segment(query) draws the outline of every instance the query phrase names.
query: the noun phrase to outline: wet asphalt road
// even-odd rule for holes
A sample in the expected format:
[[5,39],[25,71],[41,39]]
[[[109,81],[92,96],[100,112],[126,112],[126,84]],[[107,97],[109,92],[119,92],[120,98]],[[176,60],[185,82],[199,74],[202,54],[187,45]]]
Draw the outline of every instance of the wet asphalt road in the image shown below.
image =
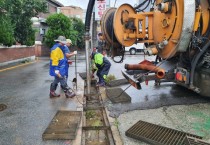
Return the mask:
[[[7,71],[0,72],[0,104],[7,104],[7,109],[1,112],[0,113],[0,144],[5,145],[38,145],[71,144],[71,141],[42,141],[42,134],[54,116],[58,109],[63,109],[76,110],[78,106],[77,99],[65,99],[63,92],[61,97],[57,99],[49,99],[49,86],[53,79],[53,78],[48,75],[49,60],[39,60],[39,62]],[[161,106],[165,106],[175,104],[185,104],[205,102],[210,102],[209,99],[206,99],[186,89],[170,83],[163,84],[159,87],[154,87],[154,82],[149,82],[149,85],[142,84],[142,90],[137,90],[131,86],[126,92],[131,96],[131,103],[127,104],[117,104],[110,107],[111,112],[110,116],[116,116],[126,111],[138,109],[158,108]],[[127,55],[123,63],[117,64],[112,63],[110,74],[114,74],[118,78],[123,78],[120,70],[123,68],[125,63],[135,63],[140,62],[141,59],[145,58],[141,55],[137,55],[133,56]],[[78,72],[85,72],[85,66],[84,53],[78,62],[77,67]],[[74,63],[70,68],[70,80],[74,79]],[[128,86],[126,85],[121,87],[124,89]],[[73,85],[69,83],[71,87]],[[84,88],[80,88],[81,91]],[[78,92],[82,94],[84,92]]]
[[[134,110],[139,110],[152,109],[159,108],[164,106],[179,105],[187,105],[201,103],[210,103],[210,98],[206,98],[199,95],[190,90],[183,87],[179,86],[174,83],[163,83],[162,82],[160,86],[154,86],[154,81],[150,81],[147,86],[145,83],[141,83],[142,89],[138,90],[131,86],[127,89],[126,88],[130,85],[119,86],[124,90],[126,89],[125,93],[126,92],[131,98],[131,103],[124,103],[122,104],[120,103],[112,105],[108,105],[108,109],[110,112],[109,116],[113,117],[117,117],[122,113]],[[116,67],[116,64],[112,63],[113,66],[110,71],[110,74],[114,74],[117,78],[123,78],[123,77],[119,68],[124,69],[124,65],[127,64],[133,64],[138,63],[144,60],[144,59],[151,60],[155,61],[155,57],[148,56],[144,57],[144,55],[140,54],[140,53],[136,55],[128,55],[127,52],[124,60],[123,63],[118,64],[118,67]]]
[[[51,145],[57,144],[64,145],[71,144],[71,141],[42,141],[42,134],[56,113],[60,109],[65,109],[76,111],[78,106],[79,106],[76,99],[66,99],[63,92],[61,92],[61,97],[57,99],[49,99],[49,88],[53,78],[48,75],[49,65],[49,60],[40,60],[37,62],[29,65],[6,71],[0,73],[0,104],[6,104],[8,108],[0,113],[0,145],[46,145],[50,144]],[[78,71],[85,71],[85,64],[84,60],[78,60]],[[69,80],[71,80],[75,77],[74,74],[74,63],[70,68]],[[73,84],[69,81],[70,87]],[[78,92],[78,94],[82,94],[84,92]]]

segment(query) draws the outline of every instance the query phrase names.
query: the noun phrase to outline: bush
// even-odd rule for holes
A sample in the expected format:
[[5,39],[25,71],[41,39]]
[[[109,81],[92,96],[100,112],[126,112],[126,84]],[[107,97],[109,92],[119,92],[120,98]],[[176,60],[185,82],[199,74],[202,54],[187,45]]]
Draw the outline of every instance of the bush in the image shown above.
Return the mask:
[[85,31],[84,27],[84,23],[80,19],[76,18],[69,18],[66,16],[60,13],[61,14],[54,14],[48,17],[46,21],[49,27],[49,28],[45,36],[45,38],[44,42],[48,47],[52,47],[56,38],[61,35],[66,37],[67,39],[71,39],[72,41],[72,45],[79,46],[77,47],[82,48],[84,47],[84,43],[83,36]]
[[77,18],[73,17],[75,18],[70,18],[71,22],[72,21],[73,28],[76,32],[77,30],[77,35],[73,38],[75,38],[74,42],[75,41],[74,45],[76,45],[80,48],[84,48],[85,44],[84,42],[85,42],[83,38],[84,36],[85,30],[85,26],[81,19]]
[[65,38],[69,38],[72,39],[73,43],[74,43],[73,39],[71,38],[73,33],[74,34],[77,32],[73,30],[72,23],[69,18],[64,15],[60,13],[61,14],[54,14],[48,17],[46,21],[47,25],[48,23],[49,28],[45,36],[45,41],[44,39],[45,44],[49,47],[52,47],[54,43],[54,40],[58,38],[57,37],[61,35],[67,37]]

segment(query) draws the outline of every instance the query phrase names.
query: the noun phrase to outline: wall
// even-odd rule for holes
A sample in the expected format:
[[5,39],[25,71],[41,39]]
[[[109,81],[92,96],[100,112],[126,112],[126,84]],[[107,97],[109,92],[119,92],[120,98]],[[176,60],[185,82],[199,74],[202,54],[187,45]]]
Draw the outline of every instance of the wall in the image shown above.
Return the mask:
[[49,2],[47,3],[48,7],[48,12],[46,13],[39,13],[38,17],[45,18],[46,18],[50,15],[57,13],[57,6],[56,6],[53,4]]
[[0,47],[0,63],[2,63],[16,60],[24,58],[28,58],[34,56],[35,56],[35,49],[34,47],[20,46],[12,46],[14,47],[9,47],[3,48],[5,47]]
[[[45,45],[37,44],[35,46],[35,56],[38,57],[50,57],[50,48]],[[79,51],[84,51],[84,49],[79,48],[76,46],[71,46],[70,48],[70,52],[72,52],[76,50]]]
[[49,57],[50,55],[50,48],[44,45],[38,44],[36,45],[35,46],[35,53],[36,57],[41,57],[45,56]]

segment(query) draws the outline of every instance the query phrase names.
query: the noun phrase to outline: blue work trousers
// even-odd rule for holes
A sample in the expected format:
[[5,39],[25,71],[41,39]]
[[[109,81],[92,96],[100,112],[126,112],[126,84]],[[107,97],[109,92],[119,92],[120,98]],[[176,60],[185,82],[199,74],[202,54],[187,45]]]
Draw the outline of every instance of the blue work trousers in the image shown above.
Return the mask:
[[51,85],[52,89],[51,87],[52,91],[55,91],[57,87],[58,83],[60,83],[61,87],[64,91],[69,89],[69,86],[67,84],[66,77],[58,78],[60,77],[55,76],[54,79],[53,83]]
[[106,62],[105,62],[103,66],[98,68],[97,74],[95,75],[97,75],[99,79],[99,83],[105,83],[105,80],[103,76],[106,75],[108,75],[111,65],[112,64],[108,61]]

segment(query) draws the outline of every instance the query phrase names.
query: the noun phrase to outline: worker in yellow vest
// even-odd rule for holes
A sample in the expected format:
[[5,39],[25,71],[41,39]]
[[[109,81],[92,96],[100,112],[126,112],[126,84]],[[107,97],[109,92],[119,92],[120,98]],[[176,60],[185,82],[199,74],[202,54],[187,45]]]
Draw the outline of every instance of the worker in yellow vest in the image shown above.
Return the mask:
[[98,76],[99,80],[97,84],[99,86],[105,86],[105,81],[107,78],[107,76],[109,72],[111,65],[111,64],[107,58],[105,57],[100,53],[96,52],[92,52],[91,57],[91,58],[94,62],[96,67],[97,67],[97,71],[96,75]]

